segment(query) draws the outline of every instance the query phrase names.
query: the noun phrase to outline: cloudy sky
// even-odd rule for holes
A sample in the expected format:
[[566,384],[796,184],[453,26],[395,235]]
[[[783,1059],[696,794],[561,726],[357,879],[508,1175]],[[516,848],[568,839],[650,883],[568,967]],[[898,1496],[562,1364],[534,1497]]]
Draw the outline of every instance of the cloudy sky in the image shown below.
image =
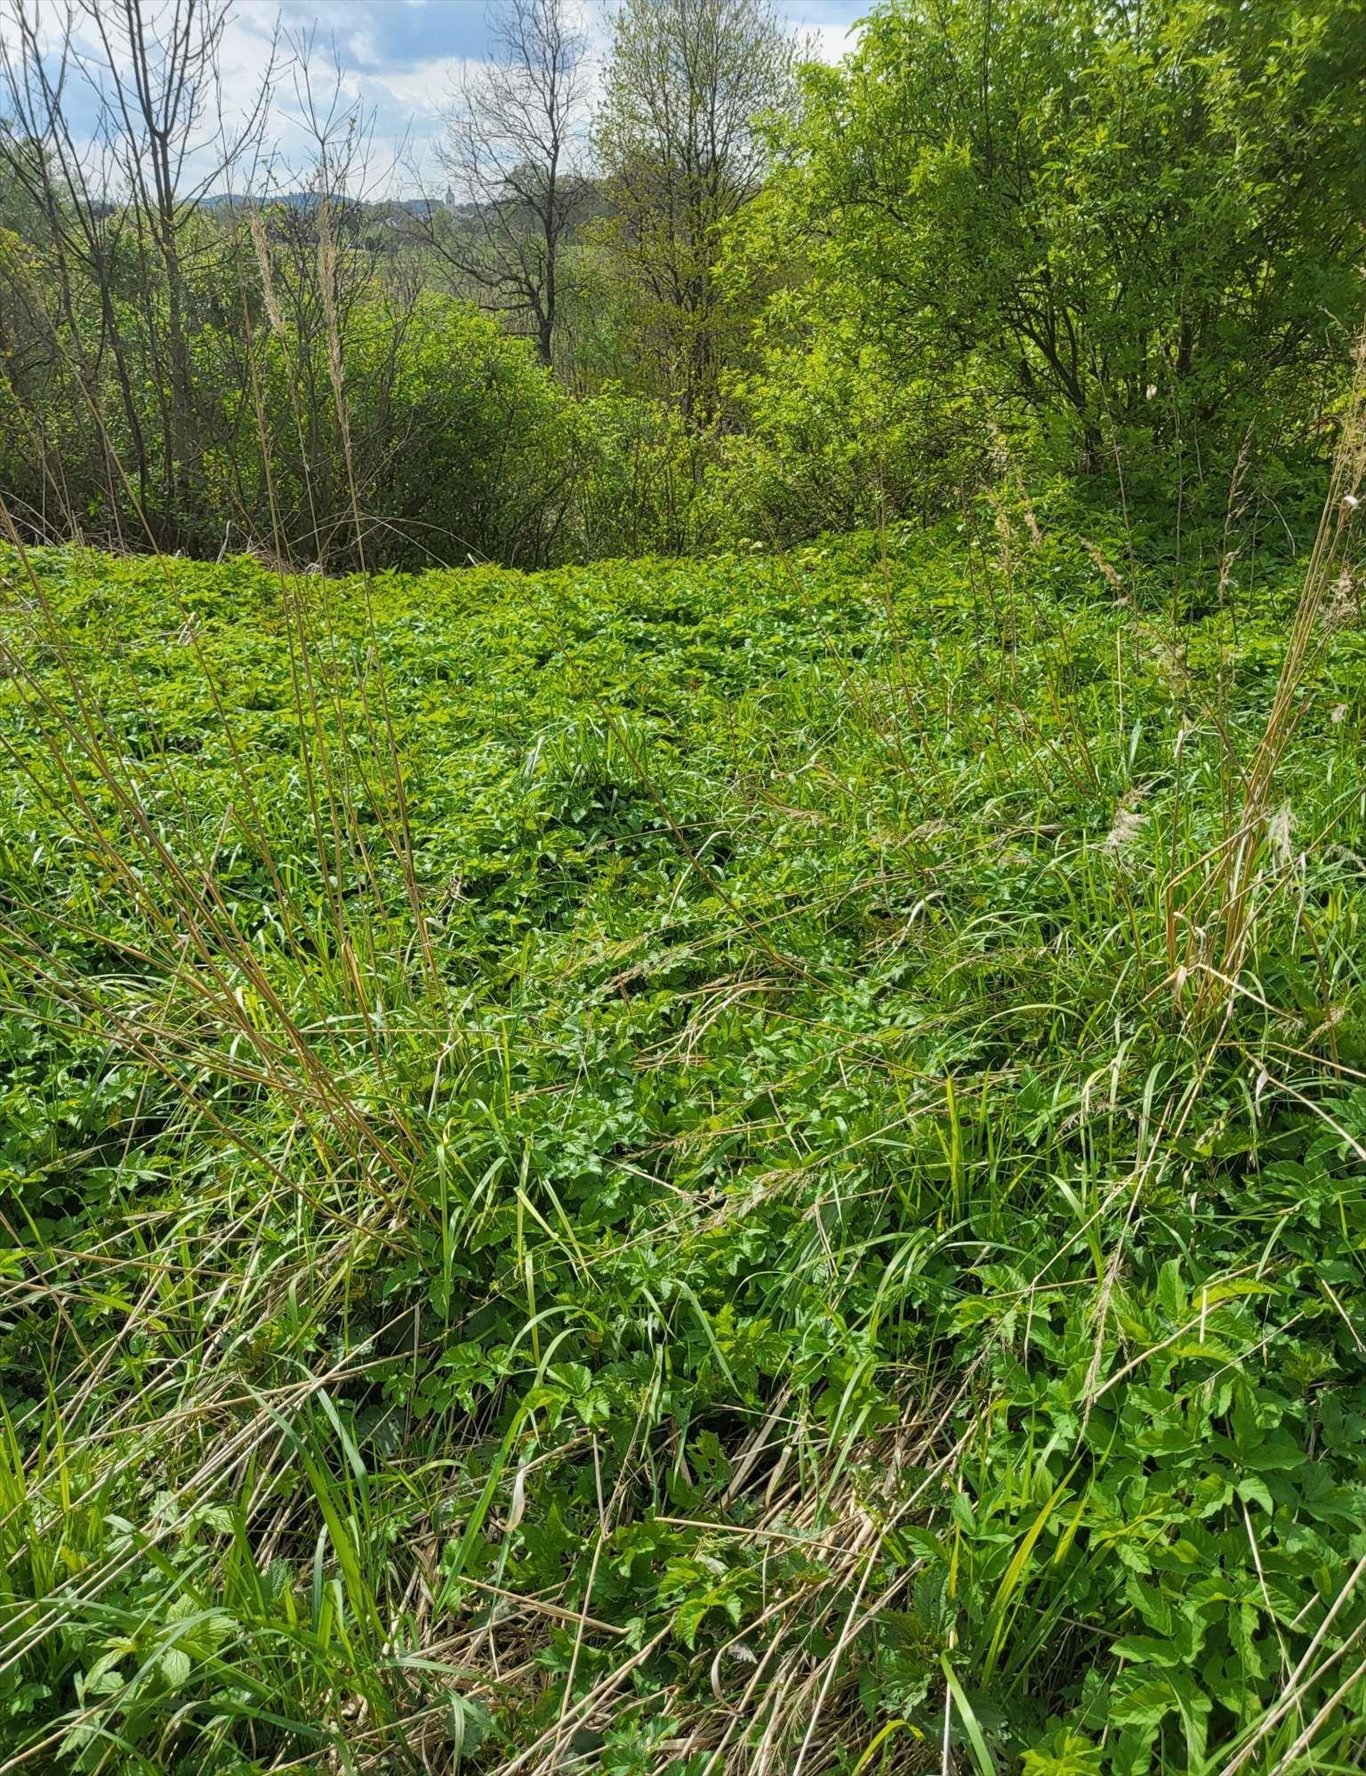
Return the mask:
[[[464,62],[482,58],[488,47],[488,0],[237,0],[222,49],[229,92],[253,91],[268,61],[271,41],[279,26],[287,38],[310,33],[320,60],[328,60],[334,47],[349,97],[360,100],[373,117],[377,159],[392,158],[397,144],[408,141],[405,159],[426,160],[426,150]],[[849,45],[851,28],[867,7],[868,0],[779,0],[780,9],[793,26],[813,41],[818,54],[835,61]],[[287,74],[278,82],[272,129],[287,156],[298,143],[292,78]],[[599,58],[606,45],[608,0],[586,0],[590,36]]]

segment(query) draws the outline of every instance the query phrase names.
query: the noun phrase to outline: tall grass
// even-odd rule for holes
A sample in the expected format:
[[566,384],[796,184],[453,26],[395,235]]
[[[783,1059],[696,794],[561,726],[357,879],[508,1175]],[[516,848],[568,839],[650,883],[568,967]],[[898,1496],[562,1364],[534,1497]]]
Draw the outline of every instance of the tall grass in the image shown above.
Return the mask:
[[[1239,818],[1218,848],[1205,885],[1212,902],[1212,956],[1193,955],[1182,967],[1183,978],[1198,970],[1197,1014],[1207,1017],[1237,992],[1253,938],[1258,909],[1258,865],[1271,853],[1273,865],[1287,849],[1287,836],[1273,828],[1277,774],[1312,700],[1317,669],[1338,625],[1359,619],[1362,521],[1357,517],[1366,469],[1366,337],[1363,333],[1354,351],[1352,372],[1322,515],[1313,541],[1271,705],[1244,775]],[[1195,934],[1197,947],[1211,948],[1202,930]]]
[[7,1054],[0,1328],[0,1770],[751,1771],[1305,1772],[1354,1767],[1364,1743],[1360,1495],[1363,1096],[1361,636],[1324,612],[1360,560],[1361,375],[1308,573],[1263,562],[1271,587],[1200,620],[1174,620],[1159,574],[1134,562],[1122,604],[1101,565],[1122,552],[1002,493],[974,536],[857,538],[785,560],[333,582],[262,567],[26,550],[8,526],[1,723],[8,760],[0,934]]

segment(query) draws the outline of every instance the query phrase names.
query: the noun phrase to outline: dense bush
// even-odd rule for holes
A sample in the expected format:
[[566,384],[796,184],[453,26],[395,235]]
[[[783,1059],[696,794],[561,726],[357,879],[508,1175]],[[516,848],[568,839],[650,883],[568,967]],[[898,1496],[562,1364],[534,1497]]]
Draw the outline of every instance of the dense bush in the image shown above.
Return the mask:
[[[0,132],[0,385],[0,482],[25,532],[216,555],[237,541],[329,567],[489,559],[528,566],[645,549],[692,550],[757,536],[790,540],[897,515],[926,517],[969,501],[1005,451],[1031,476],[1122,479],[1128,501],[1222,510],[1232,482],[1283,499],[1320,480],[1350,336],[1362,311],[1360,191],[1366,178],[1366,21],[1361,0],[1274,0],[1252,7],[1170,0],[1125,12],[1084,0],[958,0],[947,8],[908,2],[878,7],[843,66],[807,69],[802,114],[770,123],[769,162],[750,121],[736,122],[745,162],[700,209],[674,179],[688,141],[658,141],[650,178],[631,186],[621,156],[563,244],[554,375],[488,317],[441,292],[441,242],[332,192],[304,201],[214,211],[183,203],[164,219],[68,185],[48,148]],[[702,9],[688,29],[745,32],[745,8]],[[682,16],[651,4],[631,28],[667,38]],[[621,79],[645,80],[650,58],[627,31]]]
[[734,380],[732,394],[744,421],[725,441],[723,465],[713,477],[712,497],[727,510],[731,536],[745,529],[766,540],[799,539],[876,524],[891,516],[931,518],[971,497],[981,484],[989,443],[986,413],[968,391],[955,394],[932,379],[904,380],[877,345],[860,342],[846,325],[802,346],[770,349],[760,372]]
[[[338,403],[325,364],[328,340],[308,341],[289,329],[270,333],[266,394],[266,444],[289,555],[330,563],[354,561],[357,511],[369,561],[404,566],[489,559],[540,565],[573,547],[579,474],[574,408],[539,364],[528,341],[510,337],[491,319],[466,304],[425,292],[403,310],[377,296],[358,305],[348,319],[340,357],[342,401]],[[261,506],[251,516],[255,537],[270,537],[270,513]],[[299,401],[305,379],[322,390],[316,409]],[[300,426],[312,432],[305,452],[296,447]],[[313,353],[325,361],[303,365]]]
[[[888,452],[915,479],[946,433],[971,440],[960,413],[967,402],[1059,466],[1122,469],[1131,491],[1193,492],[1207,473],[1221,498],[1235,458],[1316,449],[1362,307],[1360,190],[1366,177],[1366,17],[1358,1],[1275,0],[1249,7],[1171,0],[1129,9],[1039,0],[964,0],[947,7],[910,1],[876,8],[844,66],[809,71],[804,118],[780,138],[781,163],[745,231],[747,257],[781,286],[769,305],[769,333],[778,349],[768,406],[835,379],[857,388],[871,359],[876,383],[929,397],[923,435],[910,449],[892,421]],[[820,471],[827,432],[817,419],[807,474]],[[780,472],[801,473],[801,437]]]
[[610,386],[579,406],[580,474],[577,511],[579,538],[585,558],[650,553],[689,554],[734,534],[734,513],[718,510],[714,473],[720,457],[716,433],[690,428],[673,406]]
[[[241,310],[202,291],[192,349],[197,441],[194,462],[170,485],[137,473],[138,439],[156,435],[163,422],[162,391],[153,377],[121,384],[113,355],[83,360],[59,347],[42,302],[50,295],[40,255],[13,235],[0,237],[0,272],[15,295],[1,342],[8,374],[0,384],[0,484],[17,522],[32,536],[80,535],[142,549],[156,543],[201,556],[247,545],[299,566],[421,566],[487,560],[523,565],[654,550],[685,551],[713,540],[702,491],[715,446],[686,427],[671,406],[610,389],[575,401],[537,360],[533,347],[469,304],[429,291],[403,294],[370,277],[331,323],[317,300],[289,302],[278,286],[267,303],[256,288],[240,289]],[[151,360],[138,308],[117,315],[124,353]]]

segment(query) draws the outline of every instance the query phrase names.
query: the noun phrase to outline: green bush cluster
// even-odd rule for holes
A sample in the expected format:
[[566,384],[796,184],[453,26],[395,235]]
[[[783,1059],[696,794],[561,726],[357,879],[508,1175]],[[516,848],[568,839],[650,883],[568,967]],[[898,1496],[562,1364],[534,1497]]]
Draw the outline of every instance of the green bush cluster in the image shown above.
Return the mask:
[[[301,567],[420,566],[488,560],[531,568],[610,555],[723,547],[964,509],[1008,456],[1035,482],[1074,478],[1118,499],[1210,516],[1254,492],[1279,502],[1317,487],[1336,432],[1350,340],[1362,316],[1360,191],[1366,175],[1366,25],[1357,0],[1266,0],[1255,7],[1168,0],[1126,12],[1083,0],[878,6],[842,65],[807,69],[799,111],[770,125],[770,147],[688,248],[690,268],[655,266],[647,302],[634,255],[680,251],[677,218],[617,215],[622,181],[593,186],[592,219],[565,241],[564,323],[553,376],[527,341],[448,293],[436,240],[345,199],[207,210],[185,202],[157,227],[167,239],[152,253],[136,216],[66,186],[49,150],[7,135],[0,201],[0,487],[22,534],[215,556],[245,544]],[[42,203],[31,193],[32,163],[48,172]]]
[[[254,290],[224,300],[214,282],[244,277],[240,254],[214,261],[196,298],[194,342],[195,458],[165,485],[136,477],[136,436],[157,436],[164,425],[164,390],[151,375],[122,400],[111,356],[96,368],[57,353],[40,388],[29,377],[21,400],[13,378],[0,384],[0,488],[21,531],[61,535],[70,527],[141,551],[159,545],[203,557],[249,546],[294,565],[419,567],[491,560],[533,567],[559,560],[682,548],[710,539],[696,494],[708,445],[690,436],[669,407],[618,391],[577,402],[536,361],[534,350],[470,304],[428,290],[402,302],[373,279],[331,336],[310,310],[267,313]],[[24,280],[35,306],[47,295],[39,256],[14,235],[0,238],[0,282]],[[152,344],[139,339],[139,313],[131,307],[121,320],[126,350],[154,360]],[[39,336],[34,352],[50,352],[50,336]]]
[[761,451],[769,445],[782,509],[828,479],[835,453],[837,514],[895,491],[901,508],[974,484],[961,459],[986,459],[1001,436],[1040,472],[1080,473],[1145,497],[1223,506],[1231,473],[1275,480],[1286,464],[1299,473],[1322,447],[1361,310],[1359,189],[1366,174],[1366,23],[1357,4],[1273,0],[1248,7],[1185,0],[1118,9],[1086,0],[959,0],[949,7],[908,0],[875,8],[842,66],[808,70],[803,116],[777,132],[778,164],[762,196],[739,221],[736,270],[775,289],[765,308],[766,366],[747,392]]

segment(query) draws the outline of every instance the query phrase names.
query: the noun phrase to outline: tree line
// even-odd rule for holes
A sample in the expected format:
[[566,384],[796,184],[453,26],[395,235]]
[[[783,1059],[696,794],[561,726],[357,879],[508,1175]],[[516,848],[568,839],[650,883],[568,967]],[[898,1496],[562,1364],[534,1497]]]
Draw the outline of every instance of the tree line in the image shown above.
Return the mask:
[[[19,535],[211,553],[249,546],[294,564],[374,567],[489,558],[524,564],[793,536],[951,508],[1010,458],[1033,478],[1083,480],[1139,498],[1218,504],[1234,486],[1283,501],[1311,488],[1332,440],[1349,338],[1361,315],[1366,128],[1366,0],[1149,0],[883,0],[838,68],[814,64],[768,0],[623,0],[599,81],[571,0],[500,0],[489,56],[464,78],[435,145],[443,192],[379,202],[368,124],[307,41],[279,41],[254,93],[225,92],[219,58],[232,0],[74,0],[55,33],[33,0],[4,0],[0,68],[0,491]],[[285,174],[267,142],[273,92],[288,82],[309,143],[308,167]]]

